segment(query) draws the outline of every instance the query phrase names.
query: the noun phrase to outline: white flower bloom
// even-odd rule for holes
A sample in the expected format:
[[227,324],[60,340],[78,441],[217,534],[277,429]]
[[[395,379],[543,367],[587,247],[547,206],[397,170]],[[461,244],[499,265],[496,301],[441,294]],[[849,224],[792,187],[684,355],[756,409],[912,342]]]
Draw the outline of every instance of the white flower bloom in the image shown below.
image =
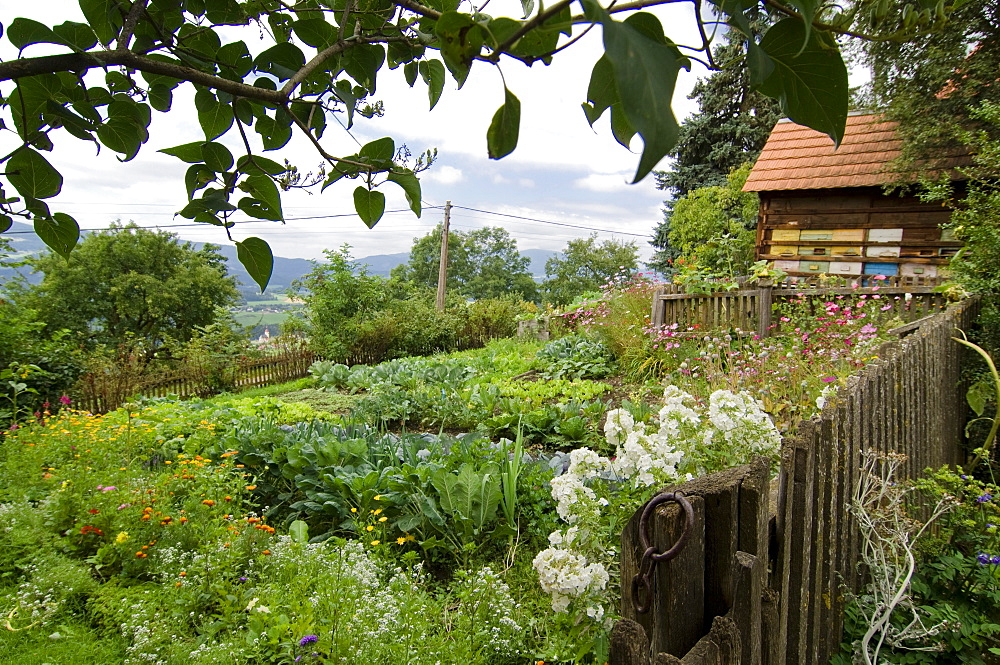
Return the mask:
[[571,451],[569,468],[567,473],[578,477],[584,479],[596,476],[607,469],[608,464],[608,460],[595,452],[587,448],[580,448]]

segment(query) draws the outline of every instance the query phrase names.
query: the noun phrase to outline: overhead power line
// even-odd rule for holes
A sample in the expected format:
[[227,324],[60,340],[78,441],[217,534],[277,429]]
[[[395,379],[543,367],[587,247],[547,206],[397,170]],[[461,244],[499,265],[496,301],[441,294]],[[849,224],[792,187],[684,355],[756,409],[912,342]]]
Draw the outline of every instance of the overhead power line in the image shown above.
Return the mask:
[[521,220],[526,221],[570,228],[601,232],[645,238],[651,237],[647,234],[640,234],[628,232],[605,229],[539,219],[499,212],[482,210],[455,205],[453,208],[478,213]]

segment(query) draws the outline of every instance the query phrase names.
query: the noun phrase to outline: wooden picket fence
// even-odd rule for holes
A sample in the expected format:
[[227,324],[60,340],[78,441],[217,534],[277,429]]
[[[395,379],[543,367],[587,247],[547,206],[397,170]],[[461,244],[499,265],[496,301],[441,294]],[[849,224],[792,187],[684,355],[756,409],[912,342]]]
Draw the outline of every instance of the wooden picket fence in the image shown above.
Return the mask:
[[883,284],[865,286],[827,287],[803,283],[790,283],[774,284],[766,282],[754,287],[706,294],[685,292],[682,286],[669,284],[657,289],[653,296],[651,326],[653,330],[672,325],[679,331],[698,331],[720,329],[740,329],[766,337],[774,331],[773,316],[775,306],[786,301],[805,299],[815,304],[841,296],[877,296],[889,309],[885,312],[886,318],[899,318],[906,323],[943,310],[948,304],[944,295],[934,291],[934,287],[926,284],[887,281]]
[[[904,338],[882,345],[878,358],[850,379],[819,415],[801,425],[796,435],[783,441],[779,476],[770,483],[767,463],[763,458],[748,466],[721,472],[664,490],[682,492],[692,511],[691,535],[677,557],[659,564],[652,576],[652,592],[647,600],[640,584],[633,596],[631,581],[644,561],[639,510],[622,533],[622,618],[612,632],[611,665],[771,665],[827,663],[840,646],[846,590],[857,591],[863,581],[858,566],[861,536],[847,507],[857,487],[864,451],[899,452],[908,457],[899,474],[912,479],[926,468],[961,463],[966,404],[959,370],[964,348],[952,340],[958,329],[970,329],[978,310],[978,300],[968,300],[916,325]],[[648,518],[646,539],[661,553],[676,543],[685,522],[680,499],[658,505]],[[638,613],[635,603],[651,605],[649,613]]]
[[319,357],[309,349],[288,349],[272,355],[256,358],[242,357],[223,367],[209,365],[187,366],[171,371],[150,371],[143,367],[130,367],[125,364],[98,374],[92,372],[81,379],[74,401],[78,408],[95,413],[104,413],[115,409],[137,396],[155,397],[176,396],[180,398],[205,397],[224,390],[237,391],[291,381],[308,375],[308,369]]

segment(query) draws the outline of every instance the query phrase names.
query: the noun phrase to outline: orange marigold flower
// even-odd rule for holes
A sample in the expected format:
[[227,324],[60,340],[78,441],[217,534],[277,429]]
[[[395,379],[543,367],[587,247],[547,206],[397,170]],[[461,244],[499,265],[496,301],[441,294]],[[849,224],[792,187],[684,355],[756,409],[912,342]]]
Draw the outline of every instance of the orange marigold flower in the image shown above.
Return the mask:
[[255,490],[257,487],[257,485],[247,485],[246,488],[248,490]]
[[262,551],[263,556],[264,555],[271,555],[271,551],[267,549],[266,549]]
[[206,499],[201,502],[201,503],[210,507],[214,506],[215,505],[215,501],[210,499]]

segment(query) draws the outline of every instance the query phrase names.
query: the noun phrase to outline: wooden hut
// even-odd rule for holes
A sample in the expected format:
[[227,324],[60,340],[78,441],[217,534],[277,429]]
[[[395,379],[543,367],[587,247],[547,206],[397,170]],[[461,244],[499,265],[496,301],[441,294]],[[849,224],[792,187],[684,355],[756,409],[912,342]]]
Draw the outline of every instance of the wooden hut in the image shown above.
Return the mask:
[[[849,115],[843,142],[836,151],[830,137],[785,119],[776,124],[743,189],[760,193],[760,205],[756,244],[756,258],[774,261],[775,267],[799,278],[823,273],[858,279],[868,275],[899,276],[908,282],[933,283],[942,276],[946,265],[962,245],[949,232],[940,228],[949,218],[951,209],[935,203],[926,203],[909,194],[885,193],[884,185],[900,180],[889,168],[899,154],[901,142],[895,134],[896,125],[871,114]],[[956,180],[962,177],[954,169],[969,162],[966,154],[945,157],[935,167],[947,170]]]

